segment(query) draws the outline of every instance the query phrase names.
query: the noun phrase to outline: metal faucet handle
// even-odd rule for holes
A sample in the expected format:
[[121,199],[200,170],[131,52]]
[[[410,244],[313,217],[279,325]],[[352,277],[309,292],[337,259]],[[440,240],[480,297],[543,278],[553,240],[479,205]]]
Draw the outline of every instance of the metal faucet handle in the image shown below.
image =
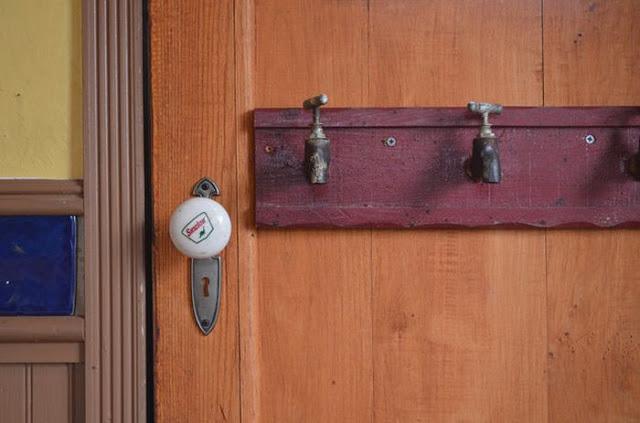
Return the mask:
[[496,114],[500,114],[504,108],[501,104],[485,103],[481,103],[470,101],[467,106],[468,110],[472,112],[484,115],[492,113]]
[[303,102],[303,107],[306,109],[313,109],[327,104],[329,100],[328,96],[325,94],[319,94],[319,95],[312,97],[308,99]]

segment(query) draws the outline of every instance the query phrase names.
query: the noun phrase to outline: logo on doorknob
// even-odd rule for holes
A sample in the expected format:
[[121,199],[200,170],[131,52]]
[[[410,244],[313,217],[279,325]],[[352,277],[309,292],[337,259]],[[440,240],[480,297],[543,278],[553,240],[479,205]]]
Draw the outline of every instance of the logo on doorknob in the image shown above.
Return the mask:
[[205,240],[212,233],[214,229],[211,223],[209,218],[205,212],[202,212],[191,220],[184,228],[182,231],[182,234],[195,243],[199,243]]

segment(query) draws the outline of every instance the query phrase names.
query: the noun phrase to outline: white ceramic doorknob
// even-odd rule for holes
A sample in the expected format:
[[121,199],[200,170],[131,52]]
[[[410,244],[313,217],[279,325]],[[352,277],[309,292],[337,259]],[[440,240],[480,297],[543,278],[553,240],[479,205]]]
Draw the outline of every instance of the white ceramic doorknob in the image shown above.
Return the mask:
[[207,182],[200,182],[206,188],[204,192],[207,196],[190,198],[178,206],[170,218],[170,236],[176,248],[185,255],[191,258],[202,259],[216,256],[224,249],[230,240],[231,230],[231,219],[223,206],[209,197],[217,194],[218,188],[214,185],[206,185]]

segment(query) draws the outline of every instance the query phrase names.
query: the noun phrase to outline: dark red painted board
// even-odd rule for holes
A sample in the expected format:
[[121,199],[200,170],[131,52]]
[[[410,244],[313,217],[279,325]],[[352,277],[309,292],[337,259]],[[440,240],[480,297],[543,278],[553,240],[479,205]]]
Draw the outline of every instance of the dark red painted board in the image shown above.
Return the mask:
[[[500,184],[492,185],[472,182],[464,173],[464,163],[470,154],[472,141],[478,130],[479,118],[459,108],[426,109],[328,109],[321,112],[326,134],[331,139],[332,157],[329,184],[311,185],[307,183],[303,169],[304,140],[309,133],[310,113],[296,109],[256,110],[255,117],[256,224],[261,227],[485,227],[489,226],[584,227],[640,226],[640,184],[627,173],[627,161],[637,151],[640,134],[640,108],[506,108],[502,115],[495,118],[494,132],[499,137],[503,179]],[[386,147],[381,141],[390,136],[397,138],[396,147]],[[595,144],[587,144],[583,138],[588,134],[596,136]]]

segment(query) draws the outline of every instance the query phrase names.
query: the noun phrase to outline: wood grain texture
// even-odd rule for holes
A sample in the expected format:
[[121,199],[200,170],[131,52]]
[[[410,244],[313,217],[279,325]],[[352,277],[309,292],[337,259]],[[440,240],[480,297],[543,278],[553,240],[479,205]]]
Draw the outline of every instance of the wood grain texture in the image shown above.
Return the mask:
[[153,133],[154,244],[153,248],[154,274],[155,411],[157,422],[187,421],[191,422],[236,421],[240,420],[239,384],[237,252],[235,231],[230,243],[222,255],[224,262],[220,316],[214,331],[208,336],[202,336],[193,319],[189,279],[188,260],[173,247],[168,234],[169,217],[176,206],[189,197],[193,184],[203,176],[212,177],[221,188],[219,200],[229,212],[233,223],[237,222],[236,143],[234,44],[234,4],[231,0],[211,2],[175,2],[158,0],[150,3]]
[[[638,231],[616,230],[612,231],[549,231],[547,241],[548,280],[549,394],[549,421],[636,421],[640,419],[640,387],[639,366],[640,310],[637,269]],[[598,1],[569,0],[560,2],[544,2],[544,25],[545,104],[550,106],[573,105],[637,105],[640,101],[640,81],[635,70],[640,68],[640,56],[637,46],[637,23],[640,18],[640,9],[635,1]]]
[[367,36],[367,0],[328,0],[320,2],[309,0],[255,0],[256,51],[256,107],[301,107],[303,100],[321,92],[330,93],[330,106],[357,106],[365,104],[368,85]]
[[[640,68],[625,36],[633,32],[627,15],[616,28],[612,15],[635,14],[630,2],[532,1],[476,1],[254,0],[172,3],[155,0],[151,3],[154,215],[155,232],[154,259],[157,421],[359,421],[513,421],[634,420],[637,416],[637,285],[635,232],[378,230],[255,230],[250,223],[253,216],[250,111],[255,107],[299,107],[304,98],[326,91],[335,107],[463,106],[470,100],[502,102],[508,106],[558,105],[609,105],[638,103],[633,69]],[[223,188],[222,201],[232,214],[238,232],[225,252],[225,277],[221,319],[213,334],[203,339],[191,321],[186,260],[173,250],[166,234],[169,213],[188,195],[192,182],[202,175],[212,176]],[[583,51],[605,51],[610,44],[625,57],[617,66],[613,52],[587,76],[572,63],[590,60],[554,45],[570,38],[550,32],[573,31],[594,21],[582,21],[593,5],[609,27],[596,30],[598,47],[585,47],[589,37],[583,32]],[[594,249],[604,260],[570,254],[577,249]],[[576,92],[582,85],[572,81],[590,81],[588,100]],[[553,341],[567,329],[572,340]],[[594,332],[590,341],[571,336]],[[605,283],[612,286],[605,296],[601,290]]]
[[637,231],[559,231],[552,234],[548,241],[549,329],[549,404],[551,421],[637,421],[640,417],[640,340],[640,276],[638,276],[636,251],[640,251],[640,238]]
[[257,284],[258,269],[257,264],[258,242],[254,219],[253,133],[252,118],[255,99],[255,5],[253,0],[236,0],[234,14],[236,46],[235,62],[236,79],[235,96],[236,94],[237,153],[238,215],[236,227],[238,239],[238,311],[240,354],[240,410],[241,420],[247,422],[255,422],[260,414],[260,370],[259,361],[260,353]]
[[[370,232],[334,231],[327,233],[316,231],[259,231],[258,236],[257,283],[260,349],[260,421],[298,421],[315,422],[338,421],[370,421],[372,412],[370,280]],[[330,92],[330,104],[334,106],[363,105],[367,94],[367,1],[270,1],[258,0],[255,4],[256,30],[256,107],[300,106],[303,100],[320,92]],[[329,28],[319,36],[319,28]]]
[[[545,320],[544,232],[540,231],[373,231],[374,303],[374,338],[375,422],[428,421],[545,421],[547,413],[545,367],[546,330]],[[394,2],[372,0],[370,4],[370,107],[464,106],[469,100],[499,102],[506,105],[542,105],[541,5],[539,1],[486,1],[480,6],[476,1]]]
[[479,3],[474,0],[446,1],[442,0],[426,2],[419,0],[396,1],[370,0],[370,36],[369,80],[370,96],[369,107],[464,106],[471,100],[493,102],[509,105],[540,105],[542,76],[541,43],[541,0],[528,0],[513,2],[490,0]]
[[373,255],[376,259],[374,264],[375,400],[376,421],[525,421],[538,422],[546,420],[544,367],[545,319],[544,240],[538,231],[423,231],[376,233]]
[[637,106],[640,101],[640,80],[637,76],[637,70],[640,65],[640,51],[637,47],[638,39],[637,21],[640,16],[640,9],[636,0],[609,0],[605,1],[585,0],[544,1],[544,67],[545,105],[581,106],[628,105]]
[[258,303],[260,332],[260,396],[261,406],[260,421],[297,422],[366,421],[371,419],[372,393],[370,282],[370,239],[360,232],[350,231],[335,232],[306,230],[284,232],[260,231]]

